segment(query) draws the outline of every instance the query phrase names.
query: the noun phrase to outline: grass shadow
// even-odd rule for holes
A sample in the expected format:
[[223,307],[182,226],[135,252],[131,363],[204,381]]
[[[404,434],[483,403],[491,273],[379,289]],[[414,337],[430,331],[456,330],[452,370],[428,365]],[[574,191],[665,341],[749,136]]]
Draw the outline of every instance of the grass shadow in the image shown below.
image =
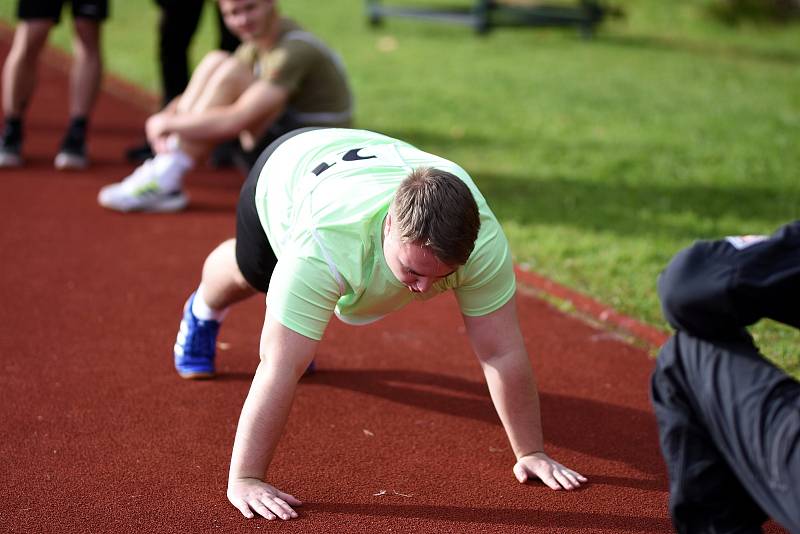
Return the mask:
[[730,218],[772,228],[777,213],[792,210],[794,196],[768,184],[717,186],[702,184],[663,184],[650,183],[628,184],[606,184],[566,177],[544,178],[534,176],[523,178],[507,175],[482,175],[479,186],[502,223],[512,221],[524,226],[551,225],[579,227],[587,230],[609,232],[626,236],[661,235],[666,233],[674,237],[691,240],[697,237],[697,221]]
[[649,50],[659,52],[678,53],[738,60],[745,59],[753,61],[794,66],[800,63],[800,53],[796,50],[767,50],[738,45],[716,43],[711,41],[690,40],[685,38],[675,38],[662,36],[606,34],[601,33],[595,39],[600,43],[618,47]]

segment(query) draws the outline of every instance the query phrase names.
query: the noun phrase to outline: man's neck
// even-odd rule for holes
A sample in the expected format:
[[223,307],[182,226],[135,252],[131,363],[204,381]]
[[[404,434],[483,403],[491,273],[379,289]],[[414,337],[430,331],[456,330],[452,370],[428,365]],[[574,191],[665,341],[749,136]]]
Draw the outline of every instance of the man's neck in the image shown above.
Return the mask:
[[264,35],[253,40],[254,44],[261,50],[269,50],[273,48],[277,42],[280,34],[280,16],[275,8],[270,15],[270,19],[267,25]]

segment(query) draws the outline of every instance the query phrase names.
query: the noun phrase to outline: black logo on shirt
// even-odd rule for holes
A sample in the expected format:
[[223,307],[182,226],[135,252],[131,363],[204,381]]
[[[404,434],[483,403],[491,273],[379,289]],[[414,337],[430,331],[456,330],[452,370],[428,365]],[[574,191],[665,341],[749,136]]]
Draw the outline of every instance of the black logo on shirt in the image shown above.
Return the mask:
[[[374,155],[366,156],[359,155],[358,152],[363,149],[363,147],[348,150],[342,157],[342,161],[356,161],[374,159],[378,157]],[[337,163],[330,163],[322,162],[310,172],[318,176]]]
[[368,156],[361,156],[357,153],[363,148],[355,148],[357,149],[352,149],[347,152],[342,158],[343,161],[354,161],[372,159],[378,157],[374,155]]

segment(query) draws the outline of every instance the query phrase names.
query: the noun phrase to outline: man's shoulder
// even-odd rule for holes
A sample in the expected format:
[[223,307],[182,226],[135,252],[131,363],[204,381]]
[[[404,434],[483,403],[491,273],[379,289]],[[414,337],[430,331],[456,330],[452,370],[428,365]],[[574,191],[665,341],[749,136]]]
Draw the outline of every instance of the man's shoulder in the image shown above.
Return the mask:
[[330,48],[321,39],[311,32],[305,29],[290,19],[282,19],[281,24],[281,29],[276,48],[284,48],[296,53],[325,54],[330,53]]
[[287,33],[294,31],[305,31],[300,24],[299,24],[294,20],[288,17],[281,17],[279,23],[280,28],[279,33],[281,37]]

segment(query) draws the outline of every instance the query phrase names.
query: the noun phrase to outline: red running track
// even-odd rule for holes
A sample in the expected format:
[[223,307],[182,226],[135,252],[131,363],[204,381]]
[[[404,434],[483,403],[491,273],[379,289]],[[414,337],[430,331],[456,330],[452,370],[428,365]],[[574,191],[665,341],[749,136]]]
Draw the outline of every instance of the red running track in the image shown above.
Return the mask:
[[[268,480],[305,501],[299,519],[288,522],[244,519],[225,499],[227,469],[237,418],[257,362],[257,344],[265,303],[256,298],[231,312],[220,337],[220,378],[207,383],[179,380],[172,367],[171,350],[184,298],[197,284],[201,262],[213,246],[234,233],[234,204],[242,178],[233,172],[195,171],[190,182],[191,208],[183,214],[125,216],[101,210],[95,200],[98,188],[131,172],[121,157],[125,147],[138,141],[146,110],[104,91],[99,102],[90,136],[91,171],[59,174],[51,165],[66,119],[66,76],[51,61],[43,67],[27,125],[26,169],[0,172],[2,221],[0,294],[0,411],[3,433],[0,443],[0,531],[25,533],[134,532],[148,533],[227,532],[400,532],[487,533],[669,532],[666,480],[646,388],[653,363],[646,352],[553,308],[524,289],[517,295],[522,325],[540,385],[547,451],[556,458],[587,475],[592,482],[576,492],[555,492],[538,483],[519,485],[512,474],[513,457],[464,334],[452,296],[411,307],[372,326],[356,328],[334,323],[321,346],[317,375],[303,380]],[[8,32],[0,32],[0,53],[4,58],[9,45]]]

